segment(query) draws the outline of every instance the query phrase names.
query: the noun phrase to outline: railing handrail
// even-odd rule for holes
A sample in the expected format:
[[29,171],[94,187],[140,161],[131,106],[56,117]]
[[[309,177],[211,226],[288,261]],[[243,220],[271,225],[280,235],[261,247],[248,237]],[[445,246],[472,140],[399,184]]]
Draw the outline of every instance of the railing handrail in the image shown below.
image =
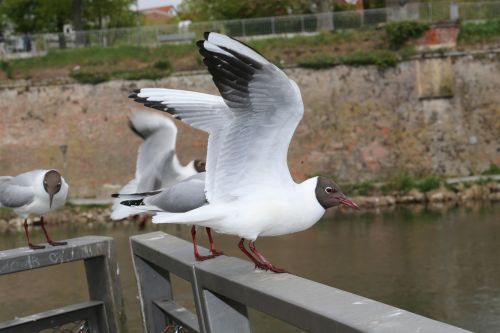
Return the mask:
[[0,251],[0,275],[14,274],[19,272],[77,261],[83,261],[86,275],[89,295],[89,301],[83,303],[69,305],[56,310],[48,310],[44,312],[0,323],[0,331],[5,333],[12,332],[32,332],[51,327],[62,320],[89,319],[91,327],[100,332],[126,332],[124,309],[117,263],[112,238],[101,236],[86,236],[66,240],[68,244],[60,246],[48,246],[43,249],[33,250],[27,247],[23,247],[15,249]]
[[[250,332],[246,310],[248,306],[303,329],[313,332],[445,332],[453,333],[468,331],[437,321],[370,299],[286,273],[278,274],[256,270],[251,263],[237,258],[224,256],[202,262],[195,262],[192,253],[192,244],[162,232],[155,232],[131,237],[131,246],[135,265],[140,260],[140,267],[135,267],[139,287],[146,331],[150,331],[151,327],[162,327],[158,323],[154,326],[153,321],[175,322],[175,318],[164,311],[164,317],[152,316],[146,312],[154,310],[155,297],[173,303],[173,299],[164,299],[171,297],[171,290],[162,295],[156,295],[147,289],[157,287],[142,283],[148,274],[143,271],[148,264],[156,274],[155,281],[161,281],[162,287],[169,286],[170,272],[191,283],[197,310],[200,332],[226,332],[237,327],[239,332]],[[148,299],[141,298],[145,294],[149,295]]]

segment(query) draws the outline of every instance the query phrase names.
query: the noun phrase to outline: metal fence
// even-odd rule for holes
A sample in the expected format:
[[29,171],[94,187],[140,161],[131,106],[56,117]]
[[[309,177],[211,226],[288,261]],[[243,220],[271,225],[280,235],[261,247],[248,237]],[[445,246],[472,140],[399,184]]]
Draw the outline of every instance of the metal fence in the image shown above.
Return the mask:
[[341,29],[352,29],[376,26],[381,23],[398,20],[417,20],[431,22],[460,19],[466,21],[490,20],[500,18],[500,1],[485,1],[461,3],[451,1],[428,3],[411,3],[401,7],[397,6],[385,8],[360,11],[347,11],[302,15],[295,15],[249,19],[203,22],[188,24],[125,28],[64,33],[41,34],[25,36],[12,36],[4,39],[4,44],[0,43],[0,57],[12,55],[19,57],[27,57],[37,54],[43,54],[51,49],[60,48],[89,47],[112,47],[128,45],[145,46],[155,46],[168,42],[181,42],[190,41],[201,36],[204,31],[218,31],[236,37],[246,37],[269,36],[287,34],[315,33],[321,31],[329,31]]
[[[112,238],[99,236],[88,236],[68,240],[67,246],[50,247],[40,250],[31,250],[27,248],[0,251],[0,275],[11,274],[44,267],[82,260],[85,266],[89,295],[89,301],[77,304],[73,304],[5,322],[0,323],[0,333],[66,332],[95,333],[114,333],[126,331],[124,310],[117,264],[113,244]],[[3,300],[3,306],[10,305]]]
[[[458,333],[466,331],[456,327],[420,316],[364,297],[359,296],[286,273],[278,274],[256,270],[252,263],[237,258],[224,256],[203,262],[194,261],[192,244],[162,232],[155,232],[131,237],[131,246],[140,299],[143,322],[145,332],[189,332],[218,333],[233,332],[246,333],[251,332],[251,326],[248,318],[247,307],[258,310],[309,332],[422,332]],[[191,312],[174,301],[170,274],[174,274],[190,283],[197,313]]]

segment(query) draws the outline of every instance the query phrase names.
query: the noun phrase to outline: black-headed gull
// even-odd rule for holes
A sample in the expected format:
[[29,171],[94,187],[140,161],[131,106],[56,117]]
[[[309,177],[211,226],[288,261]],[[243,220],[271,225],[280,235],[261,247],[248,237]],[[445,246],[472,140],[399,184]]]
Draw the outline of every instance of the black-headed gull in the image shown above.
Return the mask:
[[[169,187],[178,182],[205,170],[205,162],[198,160],[191,161],[185,166],[181,165],[176,154],[175,148],[176,144],[177,128],[173,121],[162,115],[156,113],[143,111],[136,111],[131,114],[129,118],[129,126],[133,132],[145,140],[138,149],[135,178],[128,183],[120,190],[119,194],[124,194],[140,192],[147,192]],[[115,199],[113,205],[111,217],[114,221],[139,213],[132,208],[119,204],[124,199]],[[145,223],[144,219],[141,223]]]
[[33,249],[41,249],[46,246],[32,244],[29,238],[27,218],[31,214],[37,215],[41,216],[40,223],[48,243],[54,246],[68,244],[65,242],[56,242],[51,239],[46,230],[43,215],[60,207],[65,204],[68,193],[68,185],[57,170],[33,170],[13,177],[7,176],[0,177],[0,207],[10,208],[19,216],[24,219],[24,228],[29,247]]
[[[194,127],[209,132],[208,152],[204,188],[207,203],[182,213],[168,212],[158,212],[153,218],[153,223],[179,223],[190,224],[211,228],[220,233],[236,235],[241,238],[238,247],[260,268],[280,272],[285,271],[271,264],[255,247],[255,240],[260,236],[279,236],[304,230],[315,224],[323,215],[326,209],[342,204],[357,209],[356,204],[347,198],[332,180],[322,177],[313,177],[299,184],[293,180],[287,165],[287,151],[294,132],[303,115],[304,109],[299,88],[295,82],[291,80],[278,68],[253,49],[234,39],[218,33],[204,33],[205,40],[198,42],[199,51],[222,97],[198,93],[163,89],[142,89],[130,97],[150,107],[168,112]],[[244,244],[245,239],[249,242],[249,251]]]

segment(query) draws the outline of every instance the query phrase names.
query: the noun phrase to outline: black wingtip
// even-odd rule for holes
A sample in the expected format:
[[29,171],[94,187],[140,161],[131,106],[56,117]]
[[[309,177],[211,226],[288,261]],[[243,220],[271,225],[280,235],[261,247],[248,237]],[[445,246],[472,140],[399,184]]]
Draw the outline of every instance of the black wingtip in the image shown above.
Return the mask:
[[120,204],[127,206],[139,206],[144,205],[144,204],[142,199],[138,200],[129,200],[121,201]]
[[138,94],[137,96],[137,93],[132,93],[134,94],[131,94],[127,97],[133,99],[137,98]]
[[148,98],[141,97],[138,97],[134,98],[134,101],[141,103],[144,103],[148,101]]
[[119,198],[120,193],[119,195],[119,193],[115,193],[110,196],[114,198]]
[[137,94],[140,93],[141,89],[135,89],[133,92]]
[[207,32],[209,31],[205,32],[204,33],[203,35],[205,40],[208,40],[209,36],[211,32]]
[[196,42],[196,46],[199,48],[203,48],[204,40],[199,40]]

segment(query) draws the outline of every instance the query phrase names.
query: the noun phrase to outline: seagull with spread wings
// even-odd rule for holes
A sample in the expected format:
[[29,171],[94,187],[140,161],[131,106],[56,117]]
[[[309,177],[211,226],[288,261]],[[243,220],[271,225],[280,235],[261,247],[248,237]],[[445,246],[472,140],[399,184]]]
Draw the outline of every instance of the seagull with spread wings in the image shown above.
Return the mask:
[[[191,126],[209,133],[208,149],[205,180],[196,187],[187,186],[192,180],[179,183],[171,189],[171,195],[165,192],[163,200],[142,199],[123,203],[141,206],[145,209],[160,210],[153,218],[153,223],[174,223],[189,224],[210,228],[219,233],[235,235],[240,237],[239,247],[259,268],[276,272],[285,272],[280,268],[276,267],[257,250],[255,242],[258,237],[284,235],[304,230],[315,224],[323,215],[326,209],[342,204],[357,209],[356,204],[345,196],[340,189],[332,180],[322,177],[314,177],[297,184],[291,176],[287,163],[287,150],[296,128],[303,116],[304,109],[299,88],[286,74],[249,46],[222,34],[212,32],[204,34],[204,40],[197,43],[201,55],[222,97],[199,93],[166,89],[140,89],[130,97],[150,107],[167,112]],[[203,195],[203,200],[189,202],[189,209],[171,209],[179,206],[182,202],[166,204],[166,197],[174,198],[173,192],[182,193],[184,186],[189,187],[190,197]],[[249,242],[247,250],[244,240]]]

